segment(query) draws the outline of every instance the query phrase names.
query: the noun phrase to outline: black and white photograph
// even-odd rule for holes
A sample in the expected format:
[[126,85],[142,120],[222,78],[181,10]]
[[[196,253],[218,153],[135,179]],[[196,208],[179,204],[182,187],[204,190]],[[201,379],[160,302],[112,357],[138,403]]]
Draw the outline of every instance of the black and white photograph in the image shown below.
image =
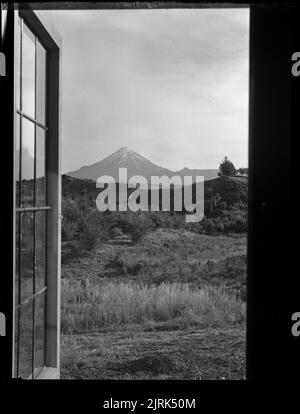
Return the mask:
[[[265,365],[251,364],[257,351],[263,359],[269,343],[263,333],[263,310],[269,300],[279,305],[273,322],[280,330],[280,299],[277,295],[281,290],[273,269],[288,271],[285,219],[277,224],[278,241],[270,218],[274,211],[272,190],[289,180],[291,119],[292,87],[298,79],[297,39],[292,36],[293,5],[259,8],[251,4],[190,6],[169,2],[145,2],[77,3],[55,3],[1,3],[1,95],[7,97],[5,133],[1,138],[9,140],[10,168],[6,189],[11,188],[7,210],[12,208],[9,240],[11,269],[7,275],[8,290],[1,309],[1,338],[9,339],[11,379],[34,380],[141,380],[244,381],[273,365],[271,359],[277,351],[271,351]],[[298,335],[299,307],[289,312],[294,341]],[[286,185],[285,201],[289,202],[289,189]],[[284,217],[288,207],[285,203],[281,210]]]

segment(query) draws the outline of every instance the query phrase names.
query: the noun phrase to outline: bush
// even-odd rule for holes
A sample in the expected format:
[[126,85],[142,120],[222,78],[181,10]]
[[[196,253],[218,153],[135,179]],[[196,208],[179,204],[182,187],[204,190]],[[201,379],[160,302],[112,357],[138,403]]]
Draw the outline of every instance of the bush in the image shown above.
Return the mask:
[[128,211],[126,212],[116,212],[111,214],[107,214],[106,217],[107,222],[110,228],[110,232],[114,231],[113,228],[118,228],[121,232],[130,236],[133,242],[136,242],[142,238],[144,234],[145,234],[156,227],[151,219],[151,213],[146,212],[134,212]]
[[87,220],[83,220],[79,223],[76,238],[79,242],[79,246],[81,250],[85,250],[89,251],[93,249],[95,247],[98,237],[98,230],[94,224],[87,221]]
[[63,219],[62,224],[62,241],[70,241],[74,240],[74,238],[78,229],[78,222],[74,221],[70,221],[66,219]]
[[64,264],[71,260],[75,257],[78,257],[80,254],[81,253],[79,243],[76,241],[62,241],[61,250],[61,260],[63,264]]
[[182,212],[133,212],[129,211],[125,212],[99,212],[96,208],[79,206],[78,200],[63,199],[62,242],[74,241],[79,243],[79,253],[77,250],[77,255],[91,250],[100,242],[106,241],[111,237],[118,237],[127,234],[132,240],[135,243],[139,242],[145,234],[160,228],[187,230],[200,234],[213,235],[233,233],[242,233],[247,231],[247,206],[245,202],[238,201],[228,206],[222,199],[219,194],[208,191],[205,203],[205,215],[203,220],[198,223],[186,223],[185,216]]
[[96,245],[98,241],[108,240],[108,226],[102,214],[97,209],[88,208],[80,209],[76,201],[64,198],[62,206],[63,219],[62,222],[62,242],[74,242],[71,248],[69,247],[62,251],[62,259],[64,260],[71,256],[78,256],[87,251],[91,251]]
[[63,215],[65,220],[75,222],[81,219],[82,217],[82,213],[78,206],[78,205],[74,200],[68,199],[63,199],[62,204],[62,209]]

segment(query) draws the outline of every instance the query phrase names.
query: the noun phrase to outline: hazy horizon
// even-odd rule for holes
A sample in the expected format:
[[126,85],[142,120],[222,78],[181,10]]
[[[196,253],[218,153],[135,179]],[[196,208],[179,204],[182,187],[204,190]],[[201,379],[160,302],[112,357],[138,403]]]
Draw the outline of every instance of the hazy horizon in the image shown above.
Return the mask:
[[191,169],[216,169],[224,156],[228,156],[238,168],[248,166],[248,113],[249,9],[174,9],[168,10],[92,10],[38,11],[55,26],[62,39],[62,172],[66,173],[97,162],[125,146],[156,164],[174,171],[187,167]]

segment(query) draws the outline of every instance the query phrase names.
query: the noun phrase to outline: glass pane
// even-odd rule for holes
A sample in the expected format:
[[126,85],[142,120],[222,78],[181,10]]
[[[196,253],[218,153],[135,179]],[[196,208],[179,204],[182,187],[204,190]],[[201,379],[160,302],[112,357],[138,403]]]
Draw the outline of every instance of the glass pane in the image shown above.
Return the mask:
[[35,217],[36,223],[35,222],[36,230],[36,238],[35,242],[36,256],[36,263],[35,284],[35,293],[42,289],[45,285],[46,281],[45,277],[46,275],[46,211],[41,211],[36,213],[36,219]]
[[16,114],[16,120],[15,149],[15,170],[16,190],[16,207],[19,207],[19,203],[20,183],[20,116]]
[[34,262],[34,217],[33,213],[22,213],[21,216],[21,267],[20,271],[21,283],[21,303],[33,294],[33,284]]
[[17,20],[16,31],[16,43],[15,41],[16,49],[16,54],[15,59],[16,63],[15,67],[16,73],[16,106],[19,111],[21,107],[20,102],[20,87],[21,59],[21,20],[19,16]]
[[22,111],[33,118],[35,117],[35,37],[25,24],[23,22],[22,45]]
[[29,377],[32,373],[32,353],[33,321],[33,304],[31,300],[30,302],[24,305],[20,309],[20,354],[19,352],[20,376],[25,379]]
[[36,129],[36,206],[46,206],[45,180],[45,131],[37,126]]
[[17,377],[18,377],[18,360],[19,350],[18,346],[19,340],[19,310],[16,310],[15,315],[15,338],[14,361],[14,376]]
[[36,95],[36,118],[40,123],[45,124],[45,102],[46,80],[46,52],[42,45],[37,41],[37,82],[36,86],[37,90]]
[[45,338],[45,296],[44,292],[35,298],[35,319],[34,324],[35,322],[34,344],[35,348],[34,353],[34,369],[35,367],[34,373],[36,377],[39,373],[39,372],[44,365],[44,360]]
[[21,202],[22,206],[32,206],[34,202],[33,192],[34,186],[34,131],[35,127],[33,123],[22,117],[22,140],[21,163],[22,192],[22,198]]
[[16,242],[15,261],[15,303],[17,306],[20,302],[19,301],[19,265],[20,245],[20,223],[19,216],[20,218],[20,213],[16,213]]

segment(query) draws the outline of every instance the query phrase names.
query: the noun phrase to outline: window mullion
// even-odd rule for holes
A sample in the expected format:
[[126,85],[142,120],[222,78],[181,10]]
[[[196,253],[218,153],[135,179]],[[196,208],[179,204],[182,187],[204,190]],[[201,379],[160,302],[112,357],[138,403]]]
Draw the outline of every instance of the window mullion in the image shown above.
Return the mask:
[[[18,248],[19,246],[18,253],[18,305],[20,305],[21,299],[21,226],[22,214],[17,212],[18,216]],[[19,122],[19,178],[18,189],[19,193],[18,202],[18,207],[21,207],[21,197],[22,187],[21,183],[22,175],[22,118],[20,115]],[[20,93],[20,101],[19,103],[21,111],[22,109],[22,48],[23,24],[23,18],[20,21],[20,71],[19,75],[20,77],[19,81]],[[21,309],[18,309],[17,339],[17,378],[20,374],[20,327],[21,313]]]
[[[32,379],[34,379],[35,357],[35,303],[36,283],[36,223],[36,210],[33,213],[33,273],[33,301],[32,305],[33,309],[32,320]],[[34,128],[34,174],[33,197],[33,204],[35,208],[36,206],[36,167],[37,161],[36,157],[37,153],[36,149],[37,145],[36,146],[37,132],[37,126],[35,123]],[[35,103],[34,104],[34,118],[36,118],[37,112],[37,103],[36,105],[37,99],[37,40],[35,36],[35,62],[34,85],[35,89],[34,94]]]
[[[20,305],[21,299],[21,226],[22,214],[20,213],[15,213],[18,214],[18,236],[17,234],[18,240],[18,305]],[[20,328],[21,310],[19,309],[17,310],[18,314],[17,335],[17,377],[19,377],[20,371]]]

